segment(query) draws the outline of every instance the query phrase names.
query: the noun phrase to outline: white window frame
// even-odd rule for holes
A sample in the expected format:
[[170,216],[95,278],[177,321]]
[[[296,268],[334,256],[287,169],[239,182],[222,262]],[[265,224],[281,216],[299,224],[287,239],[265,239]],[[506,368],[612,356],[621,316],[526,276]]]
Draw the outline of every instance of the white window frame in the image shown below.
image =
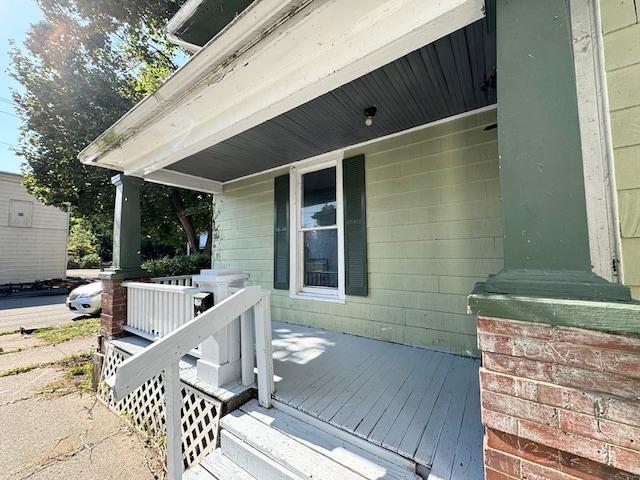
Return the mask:
[[[290,167],[290,289],[290,298],[296,298],[339,303],[345,303],[344,232],[343,193],[342,170],[343,153],[335,153],[324,155],[312,161],[302,162]],[[336,219],[338,252],[338,288],[334,289],[315,287],[307,287],[303,286],[304,272],[304,247],[303,232],[301,228],[302,178],[304,174],[325,169],[336,167]]]

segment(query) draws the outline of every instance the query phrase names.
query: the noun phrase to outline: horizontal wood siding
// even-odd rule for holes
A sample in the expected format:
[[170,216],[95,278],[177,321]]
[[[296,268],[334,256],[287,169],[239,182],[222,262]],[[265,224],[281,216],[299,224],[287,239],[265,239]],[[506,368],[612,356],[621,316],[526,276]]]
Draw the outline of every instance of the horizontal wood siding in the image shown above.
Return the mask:
[[[0,173],[0,284],[27,282],[46,279],[66,277],[67,223],[67,214],[57,208],[44,205],[27,193],[21,183],[21,177],[15,175]],[[28,202],[32,204],[33,213],[30,227],[17,227],[9,226],[10,201]]]
[[608,86],[615,168],[622,242],[622,271],[624,283],[631,288],[632,297],[636,300],[640,300],[640,169],[638,165],[638,159],[640,155],[640,90],[637,85],[640,74],[640,25],[638,21],[639,6],[630,0],[620,2],[600,2],[603,26],[606,76]]
[[[490,110],[344,152],[346,157],[365,153],[366,168],[369,293],[367,297],[347,296],[345,305],[289,298],[288,292],[275,290],[272,297],[273,319],[313,326],[404,344],[425,346],[448,352],[477,355],[474,317],[466,316],[466,298],[475,284],[503,267],[502,233],[499,193],[496,129],[484,131],[485,126],[496,123],[495,110]],[[251,281],[272,287],[273,241],[273,178],[285,171],[279,171],[227,184],[218,204],[220,237],[217,243],[216,266],[243,268],[251,274]]]

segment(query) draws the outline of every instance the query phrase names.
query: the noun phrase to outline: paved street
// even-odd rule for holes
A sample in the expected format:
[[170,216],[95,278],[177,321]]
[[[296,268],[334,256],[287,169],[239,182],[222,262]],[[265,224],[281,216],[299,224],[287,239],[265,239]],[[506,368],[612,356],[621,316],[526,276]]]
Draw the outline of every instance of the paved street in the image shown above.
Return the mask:
[[[37,296],[18,294],[0,296],[0,332],[14,331],[22,327],[26,329],[63,324],[72,321],[76,318],[81,318],[69,311],[65,305],[66,298],[66,294],[46,295]],[[67,270],[67,277],[79,277],[89,280],[96,279],[100,271],[95,269]]]
[[78,316],[68,310],[65,305],[66,295],[51,295],[47,296],[10,296],[0,297],[0,332],[4,332],[18,330],[22,327],[26,329],[63,324],[70,322]]

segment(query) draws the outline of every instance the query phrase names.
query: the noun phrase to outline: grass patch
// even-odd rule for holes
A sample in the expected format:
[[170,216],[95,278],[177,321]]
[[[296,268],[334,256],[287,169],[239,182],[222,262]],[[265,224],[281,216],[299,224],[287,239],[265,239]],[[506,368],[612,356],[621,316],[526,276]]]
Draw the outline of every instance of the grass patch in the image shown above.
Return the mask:
[[51,394],[61,395],[60,396],[78,392],[82,394],[92,390],[91,386],[92,370],[92,353],[88,352],[79,354],[73,354],[56,361],[47,364],[47,366],[63,368],[63,378],[59,381],[46,385],[39,393],[44,395]]
[[10,331],[0,331],[0,336],[11,335],[17,333],[17,331],[16,330],[12,330]]
[[78,337],[86,336],[98,333],[100,324],[100,318],[89,318],[91,319],[80,320],[67,324],[43,328],[38,329],[34,331],[33,335],[48,344],[52,344],[59,343]]
[[0,372],[0,377],[5,377],[13,375],[19,375],[17,374],[25,373],[38,368],[42,365],[40,364],[32,364],[32,365],[17,367],[10,370],[4,372]]
[[16,349],[6,350],[2,350],[0,351],[0,355],[4,355],[8,354],[17,353],[24,350],[23,348],[14,348]]

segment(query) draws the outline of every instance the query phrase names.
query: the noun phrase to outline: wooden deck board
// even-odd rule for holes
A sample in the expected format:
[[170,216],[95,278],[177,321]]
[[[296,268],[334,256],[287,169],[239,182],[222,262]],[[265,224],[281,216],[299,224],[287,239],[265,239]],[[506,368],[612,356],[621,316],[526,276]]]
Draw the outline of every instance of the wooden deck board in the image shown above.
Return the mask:
[[425,428],[434,410],[435,405],[442,387],[450,373],[451,365],[447,358],[443,358],[430,383],[429,389],[425,393],[413,414],[409,427],[399,443],[390,446],[393,450],[406,455],[413,456],[415,453]]
[[[417,406],[414,406],[424,394],[429,379],[432,375],[432,365],[439,362],[439,356],[433,354],[430,352],[427,353],[426,363],[415,364],[419,371],[410,377],[410,381],[405,381],[384,414],[368,434],[375,438],[382,438],[384,442],[395,443],[399,435],[392,437],[388,437],[391,430],[403,417],[408,417],[407,412],[413,412]],[[403,421],[404,428],[401,431],[403,435],[411,419]]]
[[451,371],[454,382],[446,382],[441,391],[431,416],[419,443],[415,456],[424,462],[438,469],[436,478],[449,478],[452,469],[451,465],[460,433],[460,428],[464,411],[471,371],[458,361],[456,367]]
[[[277,359],[275,370],[279,378],[275,396],[277,400],[416,461],[428,467],[443,480],[482,479],[482,426],[480,422],[478,374],[479,361],[474,359],[314,329],[274,322],[274,355]],[[311,349],[305,356],[303,348]]]
[[484,429],[480,420],[481,416],[479,386],[479,379],[477,374],[472,377],[469,388],[463,420],[461,428],[461,435],[457,444],[451,479],[463,478],[470,480],[480,480],[484,479],[483,472],[484,465],[481,457],[477,455],[477,446],[482,445],[484,432]]

